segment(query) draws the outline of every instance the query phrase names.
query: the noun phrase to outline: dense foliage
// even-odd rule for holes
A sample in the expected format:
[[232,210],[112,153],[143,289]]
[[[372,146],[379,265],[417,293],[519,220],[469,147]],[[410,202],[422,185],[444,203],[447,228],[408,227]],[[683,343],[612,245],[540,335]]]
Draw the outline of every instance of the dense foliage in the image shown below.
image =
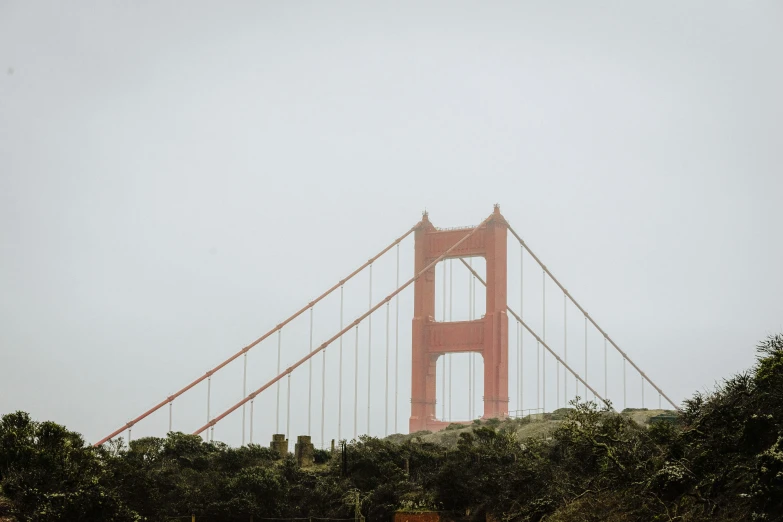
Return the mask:
[[318,454],[323,463],[301,470],[290,455],[283,458],[257,444],[235,449],[220,443],[205,443],[198,437],[174,432],[165,437],[134,440],[127,449],[120,441],[97,449],[86,447],[80,436],[50,422],[35,422],[22,412],[5,415],[0,422],[0,515],[23,521],[161,521],[195,512],[199,521],[247,521],[253,517],[353,517],[357,498],[362,514],[371,521],[389,521],[394,510],[439,510],[454,519],[484,520],[488,514],[499,520],[567,522],[572,521],[783,521],[783,336],[774,336],[761,343],[758,363],[751,371],[734,376],[710,394],[698,394],[686,402],[677,422],[655,422],[646,428],[624,416],[599,409],[594,403],[576,403],[551,437],[518,441],[507,423],[486,423],[460,435],[455,448],[422,442],[419,437],[379,439],[365,437],[348,445],[345,470],[340,454]]

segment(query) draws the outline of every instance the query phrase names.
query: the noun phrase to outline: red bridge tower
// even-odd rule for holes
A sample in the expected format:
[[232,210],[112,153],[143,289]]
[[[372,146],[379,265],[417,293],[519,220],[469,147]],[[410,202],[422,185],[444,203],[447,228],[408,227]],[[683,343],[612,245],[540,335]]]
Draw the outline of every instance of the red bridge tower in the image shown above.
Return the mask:
[[[449,423],[436,419],[436,367],[438,358],[448,353],[477,352],[484,358],[484,418],[500,417],[508,413],[508,330],[507,307],[507,223],[496,205],[490,220],[447,257],[456,258],[483,256],[486,261],[486,311],[483,318],[470,321],[435,322],[435,267],[428,271],[414,283],[414,315],[412,329],[412,381],[410,433],[421,430],[438,431]],[[415,273],[418,273],[464,237],[468,229],[437,230],[430,222],[426,212],[415,234]]]

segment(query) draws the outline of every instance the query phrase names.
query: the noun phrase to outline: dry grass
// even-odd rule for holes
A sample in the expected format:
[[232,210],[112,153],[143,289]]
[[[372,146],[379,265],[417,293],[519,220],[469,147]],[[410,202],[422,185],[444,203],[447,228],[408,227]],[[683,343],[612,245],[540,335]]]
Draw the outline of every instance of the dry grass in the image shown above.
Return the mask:
[[[546,414],[542,417],[519,419],[508,419],[502,422],[481,422],[482,426],[495,426],[499,429],[510,429],[514,431],[517,439],[521,441],[531,438],[547,438],[562,422],[564,410],[551,414]],[[462,428],[442,430],[434,433],[406,435],[402,434],[391,435],[386,439],[399,443],[409,440],[416,436],[420,437],[423,442],[428,442],[450,447],[455,446],[461,433],[470,432],[475,425],[468,425]],[[673,413],[668,410],[659,410],[633,410],[621,414],[642,425],[648,425],[651,418],[664,413]]]

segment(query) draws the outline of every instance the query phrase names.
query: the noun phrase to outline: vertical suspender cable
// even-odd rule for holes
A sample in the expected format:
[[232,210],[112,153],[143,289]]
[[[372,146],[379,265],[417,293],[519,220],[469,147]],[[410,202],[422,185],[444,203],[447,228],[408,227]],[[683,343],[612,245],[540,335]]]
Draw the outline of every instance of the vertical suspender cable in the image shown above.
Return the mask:
[[128,443],[130,449],[130,444],[132,440],[132,428],[129,427],[128,430]]
[[[395,386],[394,411],[394,430],[397,434],[398,410],[398,371],[399,349],[399,294],[395,298],[395,305],[396,309],[395,314]],[[396,288],[399,288],[399,244],[396,245]]]
[[608,383],[607,362],[607,340],[604,336],[604,398],[608,398]]
[[286,401],[287,399],[286,412],[286,439],[290,439],[290,421],[291,417],[290,413],[291,395],[291,375],[290,372],[287,376],[287,394]]
[[[211,419],[210,409],[211,395],[211,376],[208,377],[207,401],[207,421],[208,423]],[[209,441],[209,433],[207,433],[206,436],[205,440]]]
[[516,369],[517,377],[516,381],[517,399],[517,404],[515,409],[521,413],[522,408],[521,401],[521,397],[522,393],[521,388],[521,365],[522,367],[521,354],[520,344],[521,336],[521,332],[519,322],[516,325],[517,353],[517,365]]
[[355,345],[355,369],[354,373],[355,377],[354,381],[354,423],[353,421],[354,429],[354,439],[356,439],[358,432],[358,382],[359,360],[359,325],[356,326]]
[[536,349],[537,373],[536,379],[537,413],[541,411],[541,369],[541,350],[540,343],[541,342],[537,341]]
[[[342,439],[342,433],[341,429],[342,425],[342,396],[343,350],[343,336],[341,336],[339,342],[339,358],[338,381],[338,441]],[[344,321],[344,286],[341,284],[340,293],[340,332],[344,327],[343,325]]]
[[[245,353],[243,357],[243,399],[247,396],[246,392],[247,376],[247,353]],[[246,413],[245,404],[243,404],[242,415],[242,436],[241,438],[242,444],[240,445],[245,446],[246,421]]]
[[641,406],[643,410],[644,408],[644,381],[645,383],[644,377],[640,375],[641,381]]
[[[446,421],[446,390],[447,368],[446,358],[445,354],[440,357],[442,364],[442,368],[441,373],[442,377],[441,388],[441,397],[442,401],[441,406],[441,420]],[[443,283],[442,287],[442,308],[441,321],[445,323],[446,321],[446,303],[447,295],[446,297],[447,280],[445,270],[446,272],[446,262],[441,263],[443,269],[442,274]]]
[[[584,378],[587,383],[588,379],[588,335],[587,337],[588,331],[588,321],[586,315],[584,323],[585,326],[584,331],[585,353],[585,357],[584,362],[585,360],[584,371]],[[585,400],[587,400],[588,392],[587,388],[585,388]]]
[[[542,271],[542,294],[543,298],[542,307],[543,312],[542,323],[542,338],[546,343],[546,289],[545,285],[546,281],[546,271]],[[544,412],[546,411],[546,352],[544,352],[542,359],[542,396]]]
[[623,358],[623,409],[626,409],[627,405],[626,384],[626,360],[627,359]]
[[[367,430],[366,434],[370,435],[371,415],[371,388],[372,376],[371,372],[372,364],[371,366],[372,356],[372,313],[368,317],[368,365],[367,388],[367,398],[368,402],[367,407]],[[371,264],[369,268],[369,307],[371,310],[373,305],[372,300],[372,285],[373,265]]]
[[322,353],[322,396],[321,407],[321,447],[324,448],[325,442],[324,436],[325,420],[325,407],[326,373],[326,355],[327,351],[325,348]]
[[389,342],[390,328],[390,310],[389,301],[386,304],[386,343],[385,376],[385,394],[384,409],[385,413],[384,418],[384,430],[385,436],[388,436],[388,423],[389,391],[389,352],[390,346]]
[[[523,339],[524,331],[519,324],[519,336],[518,340],[519,346],[519,365],[518,382],[519,404],[519,409],[524,410],[524,397],[523,360]],[[523,269],[524,247],[520,244],[520,317],[523,317],[523,285],[524,273]],[[523,415],[524,411],[521,412]]]
[[[449,310],[448,319],[451,323],[453,319],[453,259],[449,259]],[[448,376],[449,384],[449,401],[448,416],[450,421],[452,417],[452,412],[451,408],[452,404],[452,379],[453,375],[452,366],[452,355],[448,353],[449,378]]]
[[[470,276],[471,288],[472,301],[471,299],[471,318],[476,320],[476,312],[475,308],[476,304],[475,278],[471,272]],[[473,361],[471,367],[471,379],[473,392],[475,397],[476,390],[476,361],[475,354],[471,354],[471,357],[473,357]],[[485,405],[482,405],[482,411],[486,411]],[[474,399],[473,403],[474,405],[474,416],[475,414],[475,398]]]
[[250,416],[249,437],[249,443],[252,444],[253,442],[253,435],[254,413],[254,400],[250,400]]
[[[308,392],[308,409],[307,432],[308,436],[311,436],[311,417],[312,395],[312,362],[313,364],[312,357],[308,362],[309,371]],[[313,307],[310,307],[310,316],[309,339],[310,353],[313,349]]]
[[[568,364],[567,357],[567,303],[568,299],[566,294],[564,294],[564,358],[565,364]],[[567,407],[569,399],[568,394],[568,388],[567,384],[568,380],[568,374],[566,373],[564,375],[564,401]],[[564,373],[566,371],[564,367]]]
[[[277,391],[276,408],[276,425],[275,432],[279,435],[280,429],[279,421],[280,407],[280,380],[276,384]],[[281,331],[283,330],[278,330],[277,365],[277,374],[280,375],[281,365]]]
[[[471,420],[474,419],[474,412],[475,392],[473,389],[473,379],[472,381],[473,372],[474,356],[472,351],[469,356],[469,368],[468,383],[469,399],[468,403],[469,411],[469,416]],[[472,302],[473,298],[472,291],[473,291],[472,280],[472,274],[468,273],[469,281],[468,289],[469,293],[468,298],[468,316],[469,320],[473,321],[473,306]],[[468,260],[470,268],[472,268],[472,258],[469,258]]]
[[172,432],[173,430],[172,428],[173,424],[172,420],[173,414],[173,403],[171,400],[169,403],[169,430],[167,431]]

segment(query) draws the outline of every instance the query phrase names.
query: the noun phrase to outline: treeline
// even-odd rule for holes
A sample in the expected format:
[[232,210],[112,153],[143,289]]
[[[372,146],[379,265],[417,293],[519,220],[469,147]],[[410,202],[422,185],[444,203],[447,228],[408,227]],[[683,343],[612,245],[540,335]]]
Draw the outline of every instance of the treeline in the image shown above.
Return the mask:
[[251,519],[314,517],[353,518],[358,497],[360,513],[370,521],[390,521],[395,510],[437,510],[453,520],[485,520],[489,514],[496,520],[566,522],[585,521],[783,521],[783,336],[773,336],[758,346],[758,362],[751,370],[732,377],[710,394],[697,394],[685,403],[676,423],[658,421],[645,428],[624,416],[600,410],[593,403],[577,403],[549,438],[518,441],[509,426],[477,426],[462,435],[453,449],[412,438],[402,443],[365,437],[347,445],[345,464],[339,453],[318,452],[315,467],[300,469],[291,455],[282,458],[269,449],[253,445],[235,449],[218,442],[206,443],[196,436],[173,432],[166,437],[134,440],[127,449],[120,441],[96,449],[86,446],[81,436],[51,422],[35,422],[22,411],[3,416],[0,425],[0,516],[20,521],[163,521],[196,513],[197,520],[246,522]]

